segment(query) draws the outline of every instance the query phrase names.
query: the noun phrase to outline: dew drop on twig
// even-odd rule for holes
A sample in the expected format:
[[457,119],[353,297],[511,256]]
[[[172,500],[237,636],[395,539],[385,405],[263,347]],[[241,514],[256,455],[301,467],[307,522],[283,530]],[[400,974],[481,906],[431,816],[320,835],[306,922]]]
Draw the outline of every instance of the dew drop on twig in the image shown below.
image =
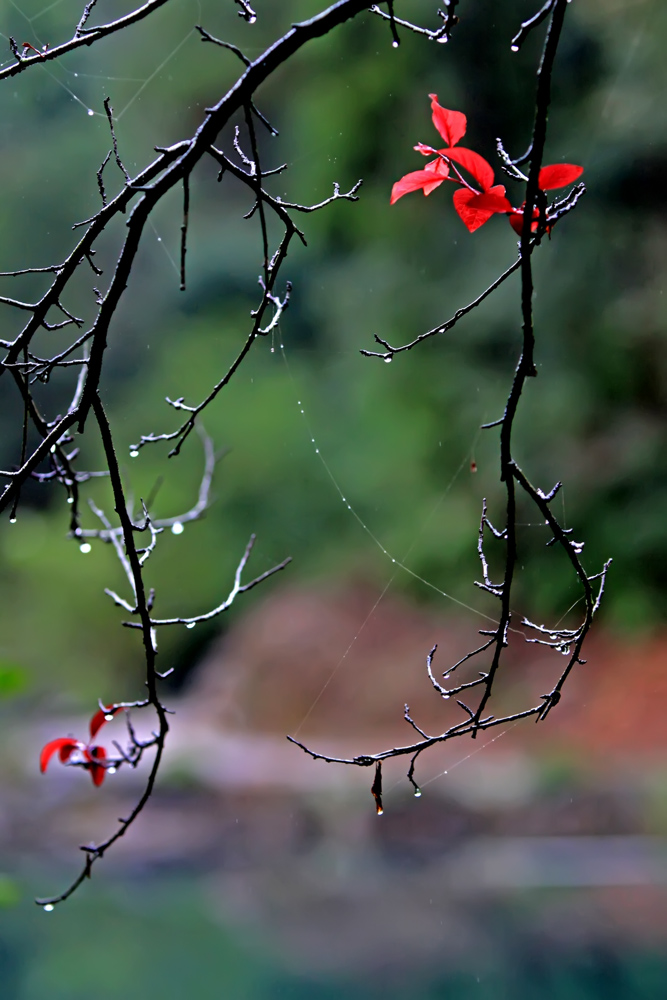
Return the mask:
[[183,533],[184,529],[183,523],[176,522],[172,525],[171,530],[174,535],[179,535]]
[[186,628],[191,629],[192,629],[195,627],[196,623],[194,622],[188,622],[190,623],[186,623]]
[[45,904],[43,907],[44,912],[52,912],[54,909],[54,905],[49,903],[50,904]]
[[80,550],[83,554],[87,554],[91,551],[91,547],[92,548],[90,544],[86,542],[85,542],[80,545]]

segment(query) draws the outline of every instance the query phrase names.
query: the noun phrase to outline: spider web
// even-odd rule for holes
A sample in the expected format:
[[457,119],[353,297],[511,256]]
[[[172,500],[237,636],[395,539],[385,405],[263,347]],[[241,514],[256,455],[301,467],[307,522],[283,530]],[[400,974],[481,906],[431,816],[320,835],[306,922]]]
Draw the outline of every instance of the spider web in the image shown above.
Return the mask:
[[[416,527],[412,541],[400,558],[388,550],[373,528],[359,513],[350,495],[353,491],[343,485],[318,444],[319,434],[302,401],[306,393],[297,386],[284,343],[280,343],[279,350],[293,386],[294,400],[303,419],[305,431],[312,448],[313,460],[323,467],[331,488],[372,545],[378,549],[390,563],[390,575],[379,589],[377,599],[359,627],[349,639],[343,639],[344,651],[296,728],[297,736],[319,702],[324,698],[331,683],[385,597],[402,574],[407,574],[448,601],[488,621],[495,621],[478,608],[445,591],[410,567],[409,558],[420,536],[425,533],[450,492],[472,459],[479,436],[479,431],[473,433],[457,467],[430,511]],[[91,85],[106,85],[112,96],[119,84],[128,92],[114,112],[115,121],[120,122],[149,88],[157,86],[160,76],[188,43],[200,45],[193,27],[184,30],[176,43],[159,53],[154,49],[145,52],[147,74],[138,77],[89,72],[87,56],[74,53],[66,59],[47,64],[32,71],[46,74],[44,86],[49,87],[55,82],[88,117],[106,119],[101,102],[89,97]],[[31,14],[14,0],[8,2],[25,21],[26,40],[40,48],[49,42],[42,28],[45,16],[63,7],[65,0],[54,0]],[[638,24],[627,50],[627,57],[608,89],[608,105],[631,70],[634,56],[649,27],[651,9]],[[422,787],[436,780],[494,743],[518,724],[514,723],[472,752],[461,757],[445,771],[422,782]],[[178,264],[152,218],[150,224],[156,240],[161,246],[169,265],[178,275]],[[193,13],[191,23],[202,23],[202,0],[189,0]],[[597,130],[591,130],[587,159],[591,158],[603,126],[601,122]],[[313,146],[306,155],[317,156],[323,146]],[[0,68],[15,60],[8,57],[0,62]],[[565,512],[564,489],[560,498]],[[0,32],[0,36],[8,44],[8,36]],[[576,601],[562,617],[575,607]],[[77,65],[81,68],[75,69],[68,64]],[[539,527],[531,524],[524,527]]]

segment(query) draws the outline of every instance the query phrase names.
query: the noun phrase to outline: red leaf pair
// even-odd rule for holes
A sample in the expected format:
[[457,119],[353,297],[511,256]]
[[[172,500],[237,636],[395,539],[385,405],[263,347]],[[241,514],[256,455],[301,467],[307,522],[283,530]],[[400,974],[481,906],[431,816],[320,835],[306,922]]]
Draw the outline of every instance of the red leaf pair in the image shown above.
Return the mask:
[[[40,754],[40,770],[44,774],[53,755],[57,752],[61,763],[66,764],[76,750],[83,756],[82,766],[90,772],[93,783],[98,787],[103,783],[106,772],[106,765],[102,762],[106,761],[107,755],[104,747],[82,742],[71,737],[53,739],[44,746]],[[122,705],[99,709],[90,720],[89,729],[91,742],[105,722],[110,720],[117,712],[122,710]]]
[[[428,195],[447,180],[460,185],[453,196],[455,210],[471,233],[495,214],[507,214],[513,228],[520,234],[523,221],[523,206],[515,210],[506,197],[504,185],[494,185],[494,172],[489,162],[472,150],[456,145],[466,132],[467,120],[465,114],[440,107],[436,94],[431,94],[432,121],[436,129],[447,144],[447,148],[437,149],[418,142],[414,149],[426,156],[434,155],[438,158],[433,160],[422,170],[409,173],[392,186],[391,205],[404,195],[420,189]],[[574,182],[583,173],[583,167],[568,164],[557,164],[541,168],[538,185],[545,191],[566,186]],[[467,172],[481,189],[480,191],[469,182],[459,168]],[[539,218],[535,217],[530,230],[537,231]]]

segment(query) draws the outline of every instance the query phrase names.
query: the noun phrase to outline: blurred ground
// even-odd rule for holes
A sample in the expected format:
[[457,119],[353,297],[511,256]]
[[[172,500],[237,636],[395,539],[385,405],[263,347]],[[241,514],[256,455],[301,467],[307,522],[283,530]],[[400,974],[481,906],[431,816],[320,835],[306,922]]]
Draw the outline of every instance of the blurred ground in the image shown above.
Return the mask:
[[[316,747],[348,755],[406,740],[410,730],[402,719],[402,699],[410,697],[412,714],[428,731],[449,711],[426,682],[423,641],[436,641],[455,658],[466,645],[465,624],[428,613],[398,596],[386,596],[365,622],[377,598],[369,587],[352,581],[337,587],[283,588],[245,615],[206,655],[183,694],[171,700],[175,713],[163,776],[155,797],[131,833],[97,871],[102,884],[142,886],[150,901],[152,885],[185,874],[202,892],[203,908],[227,933],[260,942],[286,975],[311,977],[312,983],[334,980],[342,970],[353,979],[394,984],[416,974],[435,977],[444,959],[450,971],[499,969],[506,947],[528,956],[635,953],[662,953],[667,946],[667,736],[661,722],[667,642],[663,633],[629,644],[598,631],[590,640],[587,664],[572,678],[562,702],[544,725],[523,724],[433,751],[417,771],[424,795],[414,799],[401,762],[385,769],[385,814],[377,818],[370,792],[371,772],[311,760],[283,738],[289,730]],[[14,869],[51,868],[42,892],[73,872],[77,843],[103,836],[139,793],[141,775],[117,774],[98,792],[82,773],[53,765],[45,778],[36,774],[34,747],[55,734],[84,731],[86,719],[49,720],[4,739],[2,853]],[[533,696],[556,654],[519,643],[511,694],[516,700]],[[107,738],[121,734],[121,720],[108,725]]]

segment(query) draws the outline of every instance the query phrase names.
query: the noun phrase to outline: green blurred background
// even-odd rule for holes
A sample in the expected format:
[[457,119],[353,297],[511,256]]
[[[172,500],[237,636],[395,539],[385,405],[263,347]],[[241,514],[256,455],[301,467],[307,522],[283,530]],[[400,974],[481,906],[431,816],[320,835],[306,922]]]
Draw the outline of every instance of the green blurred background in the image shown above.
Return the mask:
[[[295,287],[277,335],[261,342],[202,420],[219,449],[228,449],[217,470],[214,503],[202,521],[162,540],[147,573],[160,616],[196,614],[220,602],[251,531],[259,536],[250,568],[259,573],[291,554],[290,583],[360,579],[380,593],[393,569],[375,538],[413,571],[393,578],[393,589],[437,614],[453,610],[438,590],[488,611],[472,584],[477,572],[476,535],[482,495],[501,519],[496,432],[477,429],[501,414],[520,345],[519,279],[511,279],[459,327],[386,365],[359,355],[377,333],[396,345],[451,316],[516,258],[516,235],[501,217],[471,236],[453,211],[447,192],[411,196],[388,208],[392,181],[422,164],[413,143],[434,142],[427,93],[468,115],[467,143],[494,162],[495,136],[515,155],[529,143],[539,33],[515,56],[508,42],[534,1],[461,0],[459,24],[449,45],[432,44],[403,31],[398,50],[381,20],[366,13],[298,54],[257,96],[280,137],[260,136],[266,165],[290,164],[271,184],[275,194],[309,204],[364,178],[358,204],[341,201],[302,221],[310,247],[292,251],[282,273]],[[600,620],[610,633],[640,636],[663,623],[667,534],[664,506],[666,431],[665,299],[667,124],[664,51],[667,10],[659,0],[574,0],[558,58],[546,161],[583,163],[588,194],[535,257],[538,378],[528,386],[517,423],[516,455],[532,479],[545,489],[563,479],[562,517],[586,543],[587,568],[615,559]],[[531,997],[593,997],[658,997],[667,962],[650,943],[620,952],[568,949],[567,958],[525,942],[523,903],[499,898],[491,907],[504,931],[476,964],[452,970],[429,959],[388,979],[352,970],[306,980],[284,968],[270,934],[258,941],[211,917],[204,874],[177,871],[104,875],[51,918],[30,910],[30,891],[57,877],[37,855],[10,847],[0,888],[1,973],[7,998],[159,995],[163,997]],[[231,0],[173,0],[151,18],[120,35],[8,80],[0,86],[2,214],[0,218],[0,270],[52,264],[72,246],[71,226],[98,208],[96,171],[110,144],[102,100],[111,97],[122,158],[133,173],[160,147],[188,136],[239,74],[234,54],[200,42],[194,23],[255,55],[296,20],[321,9],[311,0],[256,1],[257,24],[245,25]],[[143,433],[173,430],[178,423],[164,396],[197,402],[238,353],[257,301],[260,243],[256,220],[243,222],[249,194],[203,162],[193,181],[187,292],[178,291],[179,194],[175,192],[156,213],[113,328],[103,388],[133,495],[146,496],[159,484],[155,514],[170,517],[194,503],[203,458],[195,435],[175,460],[160,443],[129,459],[129,447]],[[142,652],[102,590],[124,588],[112,551],[98,544],[85,556],[67,535],[68,511],[62,489],[27,490],[17,524],[2,526],[0,698],[8,733],[57,714],[87,713],[96,699],[117,700],[141,693]],[[518,600],[533,620],[561,616],[579,596],[566,566],[545,544],[544,528],[525,527]],[[70,1],[4,0],[0,32],[37,45],[65,39],[80,14]],[[235,607],[226,621],[161,635],[161,666],[175,668],[171,691],[185,691],[205,648],[241,611]],[[0,462],[11,467],[18,453],[17,403],[6,385],[0,401]],[[2,279],[0,293],[28,299],[44,287],[38,278]],[[435,3],[397,0],[396,14],[435,24]],[[121,226],[99,247],[98,264],[111,266]],[[86,314],[92,293],[83,280],[68,304]],[[91,19],[109,19],[126,5],[105,0]],[[101,461],[93,434],[81,444],[91,468]],[[97,482],[85,492],[110,511],[107,487]],[[351,514],[314,450],[318,447],[357,518]],[[72,387],[49,386],[56,412]],[[263,587],[244,598],[244,612],[267,595]],[[121,182],[111,164],[105,172],[110,192]],[[3,338],[13,333],[16,318],[6,310]],[[231,151],[231,129],[218,144]]]

